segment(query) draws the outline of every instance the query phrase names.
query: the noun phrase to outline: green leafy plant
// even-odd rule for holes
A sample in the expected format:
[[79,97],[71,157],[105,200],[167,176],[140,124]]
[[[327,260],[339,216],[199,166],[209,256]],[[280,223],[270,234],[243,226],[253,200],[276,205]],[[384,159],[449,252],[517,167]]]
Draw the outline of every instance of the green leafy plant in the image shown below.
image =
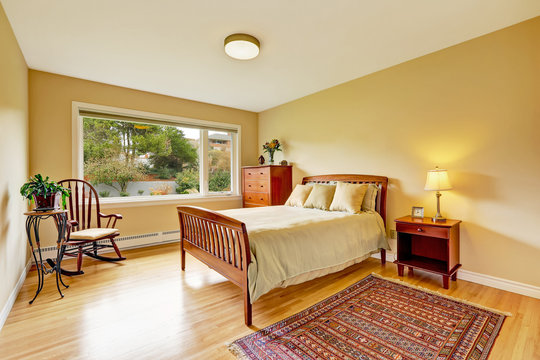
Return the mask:
[[174,170],[172,170],[173,173],[170,172],[172,171],[166,168],[162,168],[157,171],[157,176],[159,179],[166,180],[171,179],[173,176]]
[[138,194],[141,195],[144,193],[144,190],[138,190]]
[[182,172],[176,174],[176,182],[178,186],[175,191],[179,194],[188,194],[191,192],[200,192],[199,181],[199,174],[198,170],[193,169],[191,170],[185,170]]
[[220,170],[213,173],[209,175],[209,191],[214,192],[230,191],[231,177],[231,172],[224,170]]
[[25,198],[32,202],[39,197],[46,198],[54,196],[58,193],[60,193],[62,197],[62,204],[65,209],[66,205],[66,200],[70,194],[70,190],[58,184],[54,181],[50,180],[49,179],[48,175],[45,179],[41,174],[37,174],[33,176],[35,177],[30,177],[28,182],[25,183],[20,189],[20,194]]
[[127,197],[131,195],[128,193],[128,192],[120,191],[120,196],[123,197]]
[[108,197],[110,196],[110,192],[108,191],[100,191],[99,194],[100,197]]

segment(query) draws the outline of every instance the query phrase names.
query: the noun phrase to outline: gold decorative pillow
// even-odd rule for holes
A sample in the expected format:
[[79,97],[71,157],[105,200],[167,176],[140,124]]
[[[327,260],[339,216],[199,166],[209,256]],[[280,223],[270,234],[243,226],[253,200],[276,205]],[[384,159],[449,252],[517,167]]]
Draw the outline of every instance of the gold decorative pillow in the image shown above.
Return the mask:
[[330,206],[330,211],[346,211],[352,213],[360,213],[362,209],[362,203],[369,184],[355,184],[340,182],[338,182],[337,185],[333,200]]
[[362,211],[376,211],[376,199],[378,194],[379,188],[377,185],[373,184],[369,184],[365,195],[363,200],[362,207]]
[[287,200],[285,204],[286,206],[299,207],[303,207],[303,206],[305,202],[312,190],[312,186],[308,185],[304,185],[298,184],[296,186],[291,194]]
[[332,202],[336,188],[336,185],[331,185],[313,184],[313,189],[309,195],[304,205],[305,208],[314,208],[324,210],[328,210]]

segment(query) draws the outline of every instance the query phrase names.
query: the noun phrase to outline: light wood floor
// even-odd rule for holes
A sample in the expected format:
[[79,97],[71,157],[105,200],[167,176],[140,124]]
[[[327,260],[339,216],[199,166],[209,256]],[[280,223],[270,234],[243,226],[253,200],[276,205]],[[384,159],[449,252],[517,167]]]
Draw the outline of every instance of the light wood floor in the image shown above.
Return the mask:
[[[0,334],[0,359],[233,359],[226,347],[226,343],[291,315],[343,289],[373,272],[389,277],[398,278],[394,263],[382,267],[376,259],[369,259],[338,273],[284,289],[273,290],[254,303],[254,325],[251,329],[244,326],[242,295],[240,289],[196,260],[187,256],[186,273],[179,270],[179,244],[171,244],[123,252],[129,259],[119,264],[101,262],[86,258],[83,267],[86,275],[65,279],[70,288],[65,290],[65,298],[60,300],[52,276],[47,276],[44,289],[32,306],[28,304],[36,289],[37,279],[35,271],[30,272],[7,321]],[[490,307],[513,313],[513,317],[507,318],[489,359],[540,359],[540,300],[490,288],[460,280],[452,282],[449,291],[440,288],[440,279],[425,273],[415,272],[414,277],[403,277],[406,281]]]

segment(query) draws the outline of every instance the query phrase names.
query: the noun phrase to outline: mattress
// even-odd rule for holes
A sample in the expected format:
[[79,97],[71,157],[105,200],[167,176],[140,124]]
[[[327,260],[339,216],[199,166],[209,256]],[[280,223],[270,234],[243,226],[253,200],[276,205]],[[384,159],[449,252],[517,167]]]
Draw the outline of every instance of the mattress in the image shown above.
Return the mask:
[[255,301],[262,295],[275,288],[302,282],[337,271],[363,260],[381,249],[389,249],[383,221],[377,212],[365,212],[354,214],[284,206],[270,206],[266,207],[235,209],[218,211],[222,214],[244,222],[248,232],[252,261],[248,269],[248,280],[251,303]]

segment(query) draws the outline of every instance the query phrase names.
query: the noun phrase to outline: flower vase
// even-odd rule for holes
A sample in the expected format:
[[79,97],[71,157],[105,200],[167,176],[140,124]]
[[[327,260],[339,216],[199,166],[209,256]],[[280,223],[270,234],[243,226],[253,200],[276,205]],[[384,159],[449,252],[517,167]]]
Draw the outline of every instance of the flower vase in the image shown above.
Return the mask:
[[269,152],[269,165],[274,165],[274,154],[273,152]]

